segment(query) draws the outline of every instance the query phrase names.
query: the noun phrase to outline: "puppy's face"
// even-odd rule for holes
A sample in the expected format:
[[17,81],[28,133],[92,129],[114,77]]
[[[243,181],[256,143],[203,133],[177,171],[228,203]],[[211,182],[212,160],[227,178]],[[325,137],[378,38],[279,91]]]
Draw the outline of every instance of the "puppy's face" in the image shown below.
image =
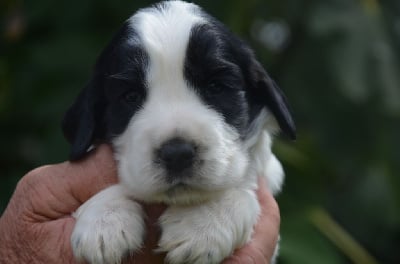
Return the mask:
[[197,6],[179,1],[169,1],[141,10],[128,20],[99,58],[90,81],[67,113],[63,125],[64,133],[72,145],[71,160],[80,159],[91,145],[101,142],[111,142],[114,146],[121,181],[128,186],[136,198],[151,201],[188,202],[206,197],[210,193],[242,184],[248,164],[248,150],[245,143],[258,135],[266,118],[260,118],[262,111],[267,118],[273,116],[283,131],[294,137],[294,126],[283,95],[279,89],[265,72],[244,43],[234,36],[220,23],[205,13]]

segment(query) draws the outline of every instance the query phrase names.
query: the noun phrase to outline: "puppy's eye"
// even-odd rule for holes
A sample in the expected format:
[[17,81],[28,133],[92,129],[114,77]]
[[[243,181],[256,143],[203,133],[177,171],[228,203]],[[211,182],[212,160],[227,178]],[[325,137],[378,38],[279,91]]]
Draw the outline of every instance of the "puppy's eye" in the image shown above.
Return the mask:
[[224,89],[223,85],[220,84],[215,82],[211,82],[211,84],[210,82],[207,88],[208,93],[216,95],[222,93]]
[[127,103],[132,104],[133,104],[137,103],[141,101],[141,96],[138,92],[132,91],[129,92],[124,95],[124,99]]

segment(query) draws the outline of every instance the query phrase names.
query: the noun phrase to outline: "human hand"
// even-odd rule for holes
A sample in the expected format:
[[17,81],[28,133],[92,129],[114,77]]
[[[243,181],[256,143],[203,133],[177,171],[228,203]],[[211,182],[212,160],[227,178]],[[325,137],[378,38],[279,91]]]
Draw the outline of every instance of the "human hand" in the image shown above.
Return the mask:
[[12,197],[5,211],[0,219],[0,263],[22,263],[75,263],[72,252],[70,238],[76,221],[71,215],[77,208],[97,192],[117,182],[117,175],[116,168],[110,147],[102,145],[84,160],[72,163],[66,162],[59,164],[40,167],[30,172],[20,180]]
[[[6,210],[0,219],[0,263],[75,263],[70,243],[70,238],[76,221],[71,215],[77,208],[92,196],[101,190],[117,182],[117,171],[110,146],[102,145],[86,158],[79,162],[65,162],[60,164],[41,167],[32,171],[22,178],[18,184]],[[253,240],[247,245],[236,251],[234,255],[223,263],[267,263],[271,256],[278,237],[279,221],[279,211],[274,199],[266,190],[264,182],[258,193],[262,208],[262,215],[256,227]],[[166,206],[160,205],[144,205],[144,209],[147,215],[147,231],[143,250],[134,256],[134,263],[163,263],[164,255],[154,254],[152,250],[156,248],[159,235],[159,231],[156,223]],[[132,261],[127,259],[126,263]]]

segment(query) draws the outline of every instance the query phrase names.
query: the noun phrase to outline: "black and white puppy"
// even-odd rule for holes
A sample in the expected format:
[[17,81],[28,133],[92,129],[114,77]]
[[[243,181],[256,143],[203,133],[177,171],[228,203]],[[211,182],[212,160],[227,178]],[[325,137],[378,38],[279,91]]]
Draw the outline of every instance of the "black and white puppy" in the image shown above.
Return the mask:
[[136,201],[153,202],[163,202],[170,205],[159,220],[162,232],[158,250],[167,252],[167,262],[172,263],[218,263],[244,244],[249,241],[260,211],[259,204],[255,192],[258,176],[266,177],[270,189],[274,194],[280,190],[283,179],[283,171],[279,162],[271,152],[271,135],[280,129],[291,137],[295,138],[295,128],[283,94],[271,78],[267,74],[246,44],[231,33],[227,28],[196,5],[179,1],[167,1],[139,11],[128,19],[100,56],[88,85],[84,88],[65,116],[63,128],[66,137],[72,145],[70,159],[75,160],[82,158],[92,146],[102,142],[112,143],[118,167],[120,183],[98,193],[80,207],[74,214],[77,220],[71,239],[73,251],[77,259],[95,263],[119,263],[125,255],[140,249],[144,235],[144,216],[141,207]]

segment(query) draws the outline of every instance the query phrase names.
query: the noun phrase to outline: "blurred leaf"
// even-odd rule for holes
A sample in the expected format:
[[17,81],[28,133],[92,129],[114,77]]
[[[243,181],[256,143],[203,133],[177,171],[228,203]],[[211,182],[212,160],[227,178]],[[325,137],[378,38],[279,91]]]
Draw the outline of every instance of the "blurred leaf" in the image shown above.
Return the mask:
[[359,264],[377,264],[377,261],[360,245],[341,227],[331,218],[327,212],[320,208],[316,208],[311,211],[310,218],[314,225],[328,238],[348,256],[354,263]]
[[292,214],[287,214],[286,218],[282,219],[281,232],[280,263],[312,264],[317,264],[321,263],[328,264],[334,264],[343,263],[343,258],[332,246],[330,242],[319,233],[307,218],[305,214],[298,215]]

